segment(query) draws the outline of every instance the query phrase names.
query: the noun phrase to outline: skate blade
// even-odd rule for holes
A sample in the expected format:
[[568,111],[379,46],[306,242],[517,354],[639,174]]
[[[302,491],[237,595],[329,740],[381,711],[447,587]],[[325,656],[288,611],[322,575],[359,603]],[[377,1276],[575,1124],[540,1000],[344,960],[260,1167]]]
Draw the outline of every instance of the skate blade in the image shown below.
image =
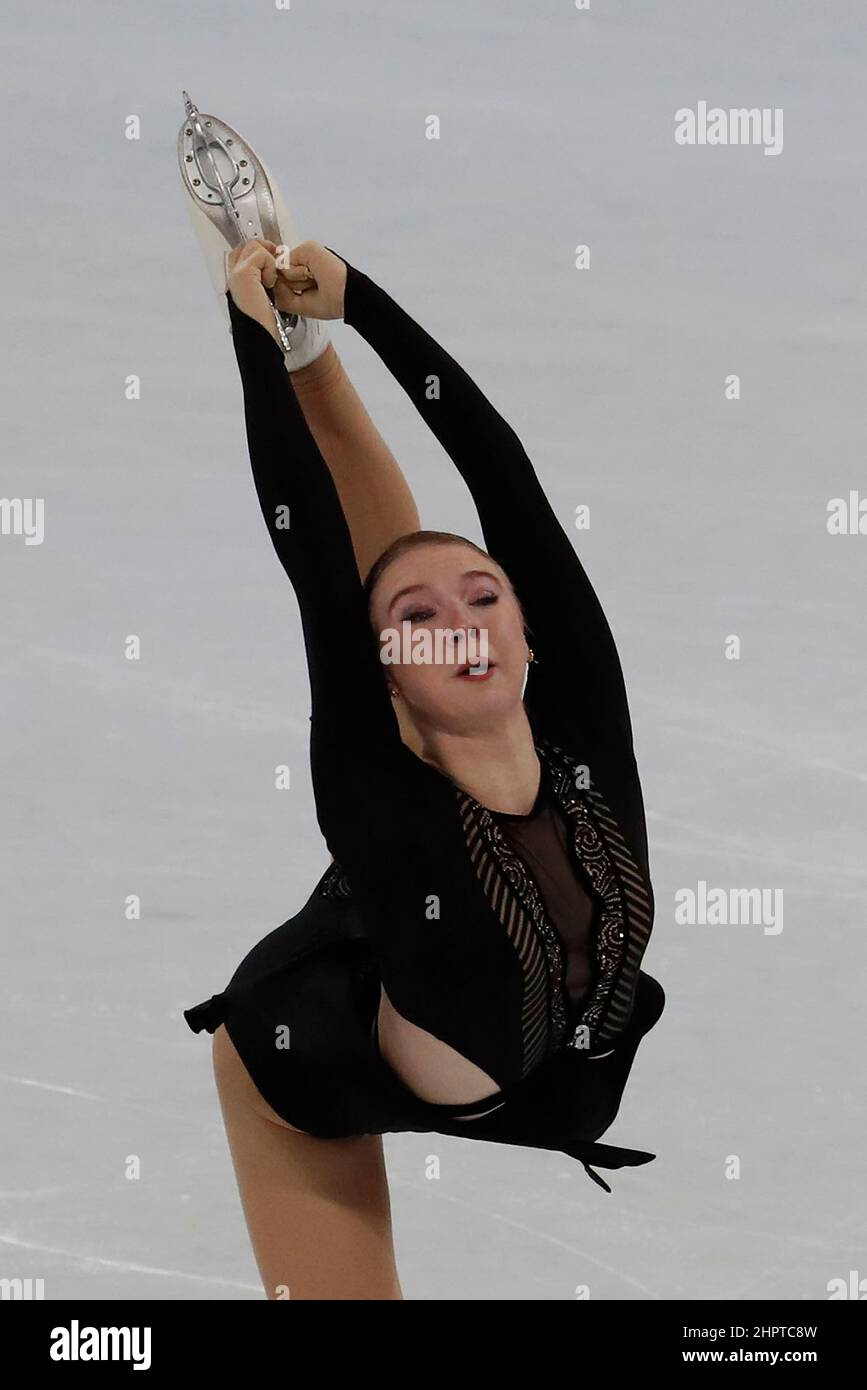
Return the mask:
[[[185,200],[195,236],[198,240],[215,293],[224,301],[227,284],[226,260],[231,248],[258,237],[291,248],[296,242],[294,222],[279,186],[267,165],[233,127],[213,114],[199,112],[184,93],[188,113],[179,130],[177,144],[179,170],[187,196]],[[293,326],[298,317],[284,313]]]

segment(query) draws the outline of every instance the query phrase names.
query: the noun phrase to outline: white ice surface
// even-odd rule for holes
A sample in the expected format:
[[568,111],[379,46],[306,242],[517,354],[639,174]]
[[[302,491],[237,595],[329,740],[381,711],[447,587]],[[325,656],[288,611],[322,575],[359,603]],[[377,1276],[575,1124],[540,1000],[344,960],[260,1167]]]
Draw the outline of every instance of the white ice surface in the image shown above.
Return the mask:
[[[828,536],[826,502],[867,486],[865,462],[865,47],[862,6],[785,0],[594,3],[588,13],[535,0],[296,4],[287,12],[235,3],[13,4],[4,7],[5,191],[2,494],[45,499],[45,542],[0,535],[5,717],[2,722],[4,966],[0,1020],[0,1275],[44,1277],[47,1298],[261,1299],[211,1080],[208,1036],[189,1033],[180,1011],[222,988],[247,948],[301,905],[328,858],[315,824],[306,755],[309,696],[295,599],[265,535],[249,474],[235,359],[188,225],[174,157],[182,88],[240,129],[267,158],[293,208],[300,234],[333,246],[387,287],[464,365],[519,432],[561,517],[588,503],[593,525],[575,538],[616,633],[628,682],[648,813],[658,917],[644,966],[665,985],[668,1009],[640,1053],[610,1142],[652,1150],[653,1164],[612,1173],[609,1197],[564,1156],[424,1135],[387,1138],[400,1278],[407,1299],[570,1300],[585,1282],[597,1299],[825,1298],[828,1280],[865,1266],[864,1095],[865,884],[865,536]],[[385,369],[351,328],[336,324],[336,346],[417,492],[424,524],[480,536],[464,486]],[[784,109],[784,152],[675,145],[674,111],[699,102]],[[784,890],[784,930],[676,925],[673,894],[697,883]],[[293,790],[273,790],[273,767],[289,763]],[[742,400],[724,399],[726,374],[742,377]],[[142,921],[125,920],[124,900],[141,894]],[[573,268],[577,244],[591,245],[591,270]],[[123,659],[128,634],[141,637],[141,661]],[[429,1152],[442,1157],[440,1181],[423,1176]],[[129,373],[141,376],[141,401],[124,399]],[[741,660],[723,659],[730,633],[741,636]],[[123,1176],[129,1154],[141,1157],[140,1181]],[[439,142],[423,137],[431,113],[443,124]],[[124,138],[129,115],[141,117],[141,139]],[[727,1156],[741,1158],[740,1179],[725,1178]]]

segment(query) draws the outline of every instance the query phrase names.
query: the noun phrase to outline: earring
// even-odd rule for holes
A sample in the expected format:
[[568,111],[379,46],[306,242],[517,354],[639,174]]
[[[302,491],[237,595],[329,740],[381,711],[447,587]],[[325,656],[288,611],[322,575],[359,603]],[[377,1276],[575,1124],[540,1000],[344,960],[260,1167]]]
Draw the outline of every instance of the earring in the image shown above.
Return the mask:
[[395,688],[390,688],[389,692],[392,699],[398,698],[398,692]]
[[536,659],[532,648],[528,648],[528,659],[527,664],[530,664],[536,661]]

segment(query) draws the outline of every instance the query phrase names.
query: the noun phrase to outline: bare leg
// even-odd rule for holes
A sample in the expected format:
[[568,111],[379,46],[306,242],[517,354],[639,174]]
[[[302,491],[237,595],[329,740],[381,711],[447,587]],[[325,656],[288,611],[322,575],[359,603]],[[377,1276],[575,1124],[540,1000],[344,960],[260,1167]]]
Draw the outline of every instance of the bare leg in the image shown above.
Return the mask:
[[292,373],[290,377],[307,422],[332,475],[351,532],[358,566],[362,579],[385,548],[396,538],[422,528],[413,496],[398,463],[367,412],[331,341],[323,353],[310,365]]
[[292,1128],[276,1115],[259,1094],[223,1025],[215,1031],[213,1043],[214,1068],[225,1126],[247,1226],[268,1300],[402,1300],[393,1247],[390,1207],[381,1135],[365,1135],[343,1139],[319,1139]]
[[[214,1070],[229,1145],[247,1226],[267,1297],[301,1300],[402,1300],[393,1245],[389,1196],[381,1135],[320,1140],[289,1125],[271,1109],[257,1089],[223,1025],[215,1031],[213,1045]],[[333,477],[351,533],[359,572],[363,579],[378,556],[395,538],[421,528],[419,515],[407,481],[352,384],[332,343],[314,363],[291,374],[292,383],[308,424]]]

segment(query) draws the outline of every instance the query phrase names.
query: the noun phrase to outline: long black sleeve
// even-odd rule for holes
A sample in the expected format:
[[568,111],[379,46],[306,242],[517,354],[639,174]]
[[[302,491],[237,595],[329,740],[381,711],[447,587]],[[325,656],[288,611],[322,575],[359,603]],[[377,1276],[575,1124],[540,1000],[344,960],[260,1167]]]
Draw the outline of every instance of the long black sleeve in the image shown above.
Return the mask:
[[524,607],[538,664],[532,664],[524,698],[554,729],[581,726],[632,758],[632,733],[623,675],[615,643],[601,605],[566,532],[551,507],[521,441],[460,365],[378,285],[342,257],[347,267],[343,318],[366,339],[393,375],[458,468],[474,499],[488,551],[509,576]]
[[325,771],[314,784],[319,823],[331,851],[346,864],[381,842],[395,843],[396,802],[404,782],[407,751],[388,695],[348,527],[333,479],[308,426],[284,363],[283,352],[264,326],[238,309],[227,291],[233,344],[242,380],[248,446],[256,490],[272,543],[295,591],[299,604],[311,689],[311,742],[316,741],[315,764]]

